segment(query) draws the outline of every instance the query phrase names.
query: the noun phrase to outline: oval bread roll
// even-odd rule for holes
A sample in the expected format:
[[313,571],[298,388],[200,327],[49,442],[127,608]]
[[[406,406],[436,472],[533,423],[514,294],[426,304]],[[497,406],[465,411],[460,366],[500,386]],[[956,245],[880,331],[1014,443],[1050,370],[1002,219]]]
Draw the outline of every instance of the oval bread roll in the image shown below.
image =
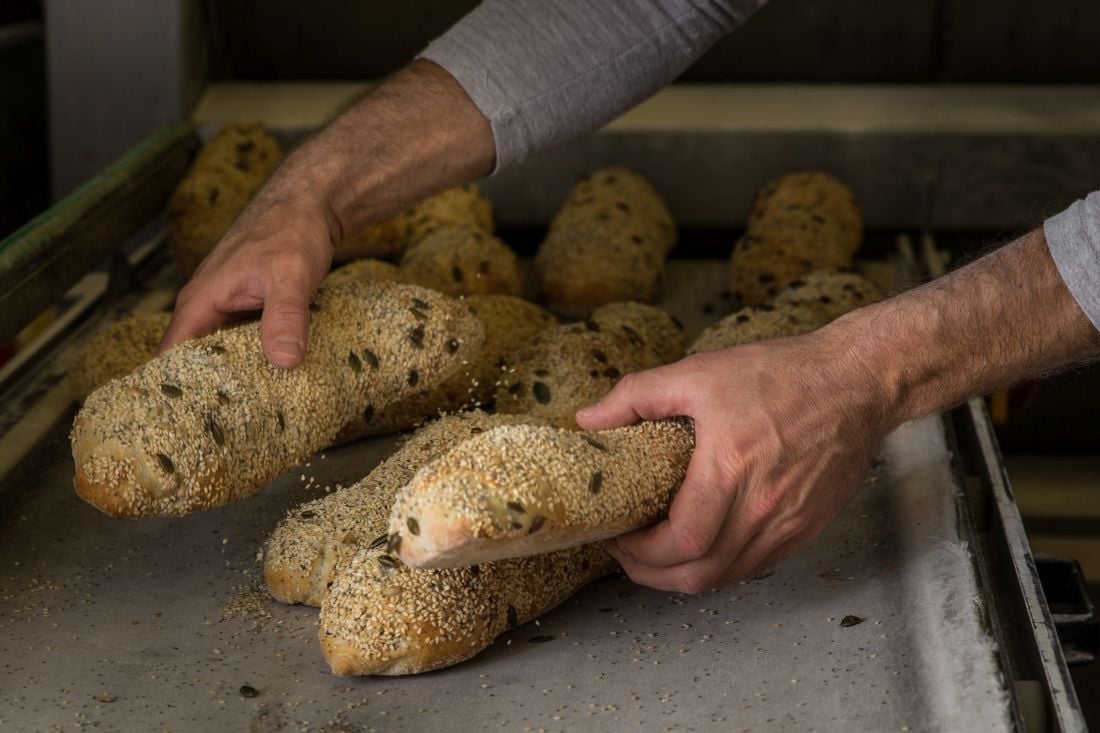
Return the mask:
[[655,522],[664,515],[686,472],[694,447],[694,432],[690,419],[651,421],[592,434],[528,425],[499,427],[468,439],[423,468],[397,493],[389,522],[390,548],[396,548],[402,561],[414,567],[433,568],[456,567],[506,558],[534,555],[606,539]]
[[537,334],[556,324],[557,319],[539,306],[511,295],[490,294],[468,296],[464,302],[483,324],[485,337],[477,356],[437,387],[414,394],[381,409],[370,409],[345,426],[336,441],[345,442],[363,437],[386,434],[410,428],[443,414],[472,407],[479,407],[491,402],[509,362],[519,348]]
[[852,192],[837,179],[821,172],[798,172],[782,176],[766,185],[758,195],[750,214],[746,234],[735,243],[730,262],[730,288],[743,305],[761,305],[771,300],[802,275],[819,269],[840,269],[849,267],[862,239],[863,229],[861,216]]
[[623,168],[600,169],[576,184],[552,222],[534,261],[542,296],[552,310],[571,316],[580,316],[603,304],[630,300],[653,302],[659,297],[664,261],[676,244],[676,228],[664,203],[650,184],[638,174]]
[[746,307],[726,317],[704,330],[689,348],[690,354],[714,351],[757,341],[796,335],[813,331],[849,311],[879,299],[882,295],[874,284],[857,274],[820,270],[793,282],[772,304]]
[[254,195],[278,165],[282,154],[277,140],[259,123],[226,124],[201,150],[190,170],[172,195],[167,207],[167,233],[169,250],[182,272],[189,275],[222,238]]
[[483,338],[482,324],[459,302],[420,287],[382,283],[368,286],[351,284],[320,290],[313,303],[309,345],[301,365],[286,371],[269,365],[262,351],[258,322],[235,327],[185,343],[161,355],[125,377],[108,383],[90,396],[76,418],[71,434],[78,495],[113,516],[179,515],[224,504],[246,496],[331,442],[341,427],[374,403],[380,407],[414,392],[437,385],[477,353]]
[[328,588],[357,550],[370,546],[385,547],[388,541],[387,526],[395,492],[412,478],[416,471],[443,452],[472,436],[498,426],[537,423],[532,417],[493,415],[478,411],[446,416],[419,429],[389,457],[356,484],[302,505],[289,512],[267,541],[264,554],[264,572],[268,591],[280,602],[319,606]]
[[466,295],[496,293],[520,296],[522,289],[522,276],[518,258],[512,250],[500,240],[476,227],[448,224],[436,228],[410,247],[401,260],[400,269],[405,280],[452,295]]
[[547,329],[530,340],[517,352],[510,368],[497,389],[495,403],[498,411],[513,414],[531,414],[547,418],[560,427],[575,427],[574,414],[578,409],[603,397],[624,374],[658,366],[683,356],[682,333],[675,320],[659,307],[636,304],[612,304],[596,309],[586,321]]
[[448,189],[417,204],[404,212],[372,226],[347,239],[335,248],[333,259],[337,262],[367,257],[379,257],[398,260],[414,243],[441,226],[450,225],[465,225],[474,227],[488,234],[493,234],[494,226],[491,204],[477,185],[465,184]]
[[74,396],[78,401],[82,401],[97,388],[111,380],[124,376],[154,357],[172,317],[171,313],[158,312],[146,314],[130,314],[96,334],[84,344],[75,357],[69,371],[68,381]]
[[465,661],[490,645],[497,636],[535,618],[558,605],[592,581],[617,570],[618,565],[600,543],[549,554],[444,570],[420,570],[399,564],[382,548],[362,548],[351,558],[346,569],[336,579],[321,606],[319,637],[323,654],[335,675],[399,675],[426,672]]

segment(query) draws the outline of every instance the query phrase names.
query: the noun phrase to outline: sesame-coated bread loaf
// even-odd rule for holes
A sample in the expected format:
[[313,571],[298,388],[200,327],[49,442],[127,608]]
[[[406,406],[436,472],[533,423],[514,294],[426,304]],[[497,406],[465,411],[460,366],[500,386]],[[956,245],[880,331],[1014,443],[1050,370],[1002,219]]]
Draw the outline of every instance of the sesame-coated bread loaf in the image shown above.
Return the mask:
[[343,261],[366,257],[381,257],[389,259],[399,259],[411,245],[441,226],[457,224],[471,226],[492,235],[494,227],[491,204],[475,184],[465,184],[448,189],[413,206],[404,212],[372,226],[348,238],[334,249],[334,261]]
[[496,637],[543,614],[564,601],[592,581],[615,571],[618,565],[600,543],[543,555],[443,570],[424,570],[407,567],[389,556],[385,548],[361,548],[332,585],[321,606],[319,637],[324,657],[335,675],[399,675],[426,672],[463,662],[490,645]]
[[498,426],[537,423],[532,417],[493,415],[478,410],[443,417],[420,428],[388,458],[356,484],[302,505],[289,512],[267,541],[264,554],[264,571],[268,590],[278,601],[319,606],[327,589],[357,550],[368,546],[385,547],[388,541],[387,528],[394,495],[420,468],[439,455],[472,436]]
[[[173,314],[163,312],[144,315],[130,315],[113,324],[91,338],[79,351],[69,372],[69,380],[75,399],[82,401],[95,390],[112,379],[124,376],[156,356],[161,341]],[[399,270],[395,265],[378,260],[357,260],[331,272],[323,281],[322,287],[331,287],[350,282],[400,282]]]
[[473,226],[457,224],[440,225],[426,234],[406,251],[400,263],[401,274],[405,280],[452,295],[462,295],[498,293],[520,296],[522,289],[522,275],[518,258],[512,249],[491,234]]
[[545,330],[528,341],[516,354],[496,391],[495,405],[498,411],[513,414],[533,414],[548,418],[560,427],[575,427],[574,414],[578,409],[603,397],[623,374],[655,367],[683,356],[682,334],[675,320],[660,308],[642,304],[611,304],[597,309],[583,322],[563,325]]
[[837,179],[821,172],[798,172],[782,176],[767,184],[759,193],[750,214],[746,233],[735,244],[730,261],[730,287],[743,305],[760,305],[773,299],[793,281],[814,270],[848,268],[862,240],[863,228],[861,216],[852,192]]
[[263,126],[257,123],[227,124],[204,147],[170,199],[167,211],[167,230],[169,250],[182,272],[189,275],[221,239],[253,196],[266,181],[281,160],[281,151],[277,142]]
[[124,376],[143,364],[155,355],[165,331],[172,317],[171,313],[157,312],[148,314],[131,314],[96,334],[80,348],[69,370],[68,381],[73,394],[78,401],[82,401],[97,388],[111,380]]
[[798,335],[817,329],[847,312],[879,299],[881,294],[878,287],[858,274],[819,270],[795,281],[772,304],[745,307],[710,326],[701,333],[689,348],[691,354],[718,350],[767,339]]
[[557,324],[555,317],[537,305],[510,295],[489,294],[468,296],[464,301],[483,324],[485,336],[482,348],[472,360],[437,387],[413,394],[382,409],[362,414],[343,428],[337,440],[343,442],[368,436],[387,434],[413,427],[441,414],[484,405],[492,401],[498,385],[507,378],[508,365],[513,359],[517,350],[537,334]]
[[650,184],[638,174],[623,168],[609,168],[596,171],[576,184],[552,222],[534,261],[542,296],[551,309],[570,316],[582,316],[601,304],[629,300],[652,302],[659,298],[665,259],[676,243],[676,228],[664,203]]
[[472,437],[425,466],[397,493],[389,523],[390,545],[409,566],[429,568],[456,567],[505,558],[539,554],[606,539],[655,522],[664,515],[686,472],[694,447],[694,429],[689,419],[651,421],[594,433],[526,425],[500,427]]
[[262,352],[258,322],[237,326],[180,345],[93,393],[77,416],[71,433],[78,494],[106,513],[117,516],[179,515],[243,498],[331,442],[341,427],[373,405],[382,407],[413,392],[437,385],[477,353],[484,336],[481,324],[462,303],[421,287],[384,283],[363,285],[353,283],[320,290],[311,305],[312,317],[308,347],[301,365],[287,371],[270,366]]

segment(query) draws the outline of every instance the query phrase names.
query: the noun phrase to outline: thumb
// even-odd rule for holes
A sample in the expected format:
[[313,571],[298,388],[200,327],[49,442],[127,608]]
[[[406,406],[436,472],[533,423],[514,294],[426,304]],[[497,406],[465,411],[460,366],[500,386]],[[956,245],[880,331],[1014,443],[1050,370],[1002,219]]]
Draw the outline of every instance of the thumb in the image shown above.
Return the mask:
[[300,362],[305,352],[309,320],[308,310],[309,294],[299,288],[291,287],[276,288],[277,295],[273,295],[265,304],[261,320],[261,341],[265,356],[269,362],[275,366],[286,369],[292,368]]
[[602,430],[630,424],[642,419],[651,420],[686,414],[683,408],[686,403],[683,382],[678,376],[674,366],[666,366],[640,372],[626,374],[609,393],[596,403],[583,408],[576,413],[576,421],[583,430]]

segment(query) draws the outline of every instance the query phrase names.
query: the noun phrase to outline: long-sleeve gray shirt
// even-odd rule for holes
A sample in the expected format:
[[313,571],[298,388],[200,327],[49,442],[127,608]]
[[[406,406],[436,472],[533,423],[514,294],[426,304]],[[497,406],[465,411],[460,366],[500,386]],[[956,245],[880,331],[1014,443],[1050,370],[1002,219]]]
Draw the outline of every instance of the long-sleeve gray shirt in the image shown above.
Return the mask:
[[[491,124],[497,155],[497,170],[514,165],[533,153],[597,129],[669,83],[724,35],[728,33],[768,0],[487,0],[428,47],[420,57],[436,62],[454,76]],[[1100,195],[1097,191],[1046,222],[1044,229],[1051,255],[1065,283],[1093,325],[1100,329]]]

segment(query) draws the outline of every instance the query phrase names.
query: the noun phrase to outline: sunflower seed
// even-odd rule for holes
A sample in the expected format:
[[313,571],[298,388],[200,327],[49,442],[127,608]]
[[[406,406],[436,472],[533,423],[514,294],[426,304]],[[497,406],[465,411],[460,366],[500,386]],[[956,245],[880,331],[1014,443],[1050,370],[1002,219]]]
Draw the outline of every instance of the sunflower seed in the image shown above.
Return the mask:
[[161,389],[164,394],[172,398],[177,398],[182,397],[183,392],[179,387],[166,383],[161,384]]
[[605,452],[609,449],[601,442],[593,437],[584,433],[580,434],[581,439],[593,447]]
[[213,418],[207,418],[207,429],[210,433],[216,444],[220,446],[224,446],[224,433],[220,427]]
[[362,353],[363,357],[373,370],[378,370],[379,366],[379,360],[376,354],[368,348],[363,348]]
[[368,545],[368,549],[375,550],[387,545],[389,538],[386,534],[382,534],[376,538]]
[[170,474],[175,472],[174,464],[168,456],[162,453],[156,453],[155,455],[160,465],[164,471]]
[[514,501],[508,501],[507,506],[509,509],[518,513],[525,513],[525,508],[521,503]]
[[533,533],[539,530],[545,524],[546,518],[544,515],[536,515],[532,521],[528,530],[529,534]]

